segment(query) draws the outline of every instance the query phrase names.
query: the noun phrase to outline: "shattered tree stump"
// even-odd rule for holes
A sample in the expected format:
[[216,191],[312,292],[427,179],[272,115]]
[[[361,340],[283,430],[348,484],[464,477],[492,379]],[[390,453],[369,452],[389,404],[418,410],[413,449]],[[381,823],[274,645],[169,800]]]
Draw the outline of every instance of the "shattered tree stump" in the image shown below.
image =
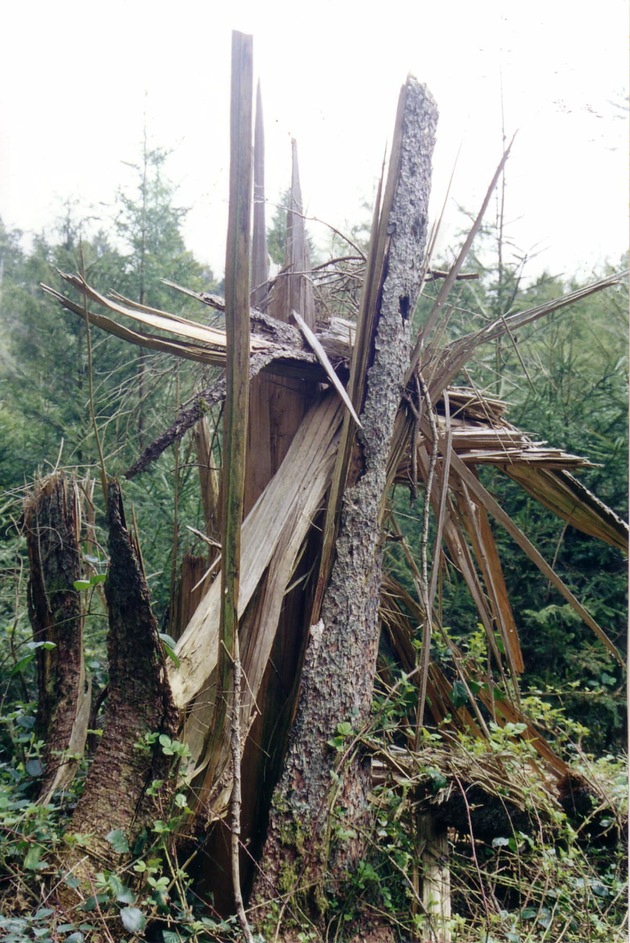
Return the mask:
[[[105,867],[120,867],[120,860],[105,837],[113,825],[127,834],[131,847],[142,827],[154,820],[157,812],[156,801],[147,791],[153,780],[167,779],[172,760],[161,752],[159,744],[138,749],[147,734],[164,733],[172,737],[177,733],[178,720],[166,674],[165,658],[136,542],[126,524],[119,485],[113,480],[108,486],[109,566],[105,588],[109,619],[107,646],[109,669],[108,695],[103,718],[103,733],[86,779],[85,788],[76,805],[67,831],[90,836],[85,846],[69,847],[61,865],[80,879],[76,890],[61,882],[57,894],[61,906],[70,909],[91,892],[95,873]],[[168,798],[165,790],[159,797],[162,802]]]
[[73,584],[82,577],[81,548],[81,496],[77,482],[63,473],[55,473],[36,483],[24,506],[25,531],[30,567],[28,587],[28,605],[36,651],[38,702],[36,722],[39,734],[46,744],[44,759],[45,767],[38,800],[46,805],[55,791],[67,785],[73,778],[85,748],[91,700],[89,684],[86,680],[83,652],[83,632],[84,614],[81,596]]

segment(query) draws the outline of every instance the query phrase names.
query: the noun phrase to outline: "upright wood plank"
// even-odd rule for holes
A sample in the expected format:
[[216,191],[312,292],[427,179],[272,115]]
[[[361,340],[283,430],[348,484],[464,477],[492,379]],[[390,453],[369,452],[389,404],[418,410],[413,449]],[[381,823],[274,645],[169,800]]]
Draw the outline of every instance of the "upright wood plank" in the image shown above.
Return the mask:
[[250,262],[251,240],[253,51],[252,37],[235,31],[232,36],[232,50],[230,188],[225,280],[225,319],[228,351],[226,373],[226,395],[224,419],[223,524],[223,541],[221,637],[223,644],[220,648],[221,674],[225,690],[228,681],[230,666],[227,656],[233,653],[238,621],[238,601],[241,530],[243,506],[249,389],[250,322]]
[[232,60],[230,138],[230,189],[225,280],[225,308],[227,344],[226,391],[223,434],[224,456],[222,483],[222,548],[220,642],[218,653],[219,695],[216,700],[212,751],[220,750],[228,699],[231,703],[230,739],[233,769],[230,811],[231,880],[239,923],[246,940],[252,940],[243,907],[240,872],[241,794],[241,745],[240,712],[241,669],[238,642],[238,609],[241,555],[241,527],[243,519],[249,397],[250,321],[250,267],[251,245],[253,76],[253,38],[235,31],[232,35]]
[[266,233],[265,192],[265,158],[263,113],[260,83],[258,83],[256,105],[254,144],[254,195],[253,218],[252,259],[252,280],[251,302],[252,306],[265,312],[268,293],[269,262]]

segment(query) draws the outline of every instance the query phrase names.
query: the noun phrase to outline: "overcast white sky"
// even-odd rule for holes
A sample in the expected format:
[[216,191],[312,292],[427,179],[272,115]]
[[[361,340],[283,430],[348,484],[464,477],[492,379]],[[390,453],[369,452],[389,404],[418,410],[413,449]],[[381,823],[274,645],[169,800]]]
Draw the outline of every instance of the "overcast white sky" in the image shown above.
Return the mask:
[[[50,230],[65,198],[76,199],[85,214],[108,213],[100,204],[113,202],[117,186],[132,180],[126,162],[138,161],[146,114],[150,143],[175,149],[168,167],[182,205],[192,206],[185,231],[189,247],[218,273],[223,269],[227,203],[228,119],[231,29],[253,33],[256,72],[262,82],[266,131],[268,196],[272,199],[289,184],[291,136],[298,140],[302,183],[307,212],[341,227],[361,218],[361,203],[370,199],[394,119],[399,89],[409,71],[431,88],[440,108],[439,138],[434,163],[434,206],[438,213],[458,150],[462,146],[451,202],[476,211],[501,154],[501,86],[507,135],[519,131],[507,172],[507,209],[511,236],[522,251],[539,253],[531,269],[586,274],[607,259],[616,262],[627,247],[627,0],[601,0],[593,7],[562,0],[478,0],[356,2],[352,0],[322,0],[309,4],[283,0],[215,2],[123,0],[7,3],[3,11],[0,50],[0,214],[6,225],[30,232]],[[453,210],[448,233],[462,224]]]

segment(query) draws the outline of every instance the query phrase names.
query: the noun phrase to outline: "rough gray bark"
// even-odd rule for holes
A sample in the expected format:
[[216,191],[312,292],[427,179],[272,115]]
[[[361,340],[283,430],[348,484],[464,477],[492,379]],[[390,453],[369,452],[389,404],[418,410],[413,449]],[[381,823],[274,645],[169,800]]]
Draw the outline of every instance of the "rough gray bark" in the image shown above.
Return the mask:
[[[403,130],[400,148],[390,172],[396,184],[387,223],[388,241],[377,334],[359,440],[363,453],[363,474],[345,495],[335,563],[323,603],[320,622],[312,629],[303,667],[299,706],[282,777],[275,793],[266,844],[254,896],[262,924],[272,909],[269,902],[299,888],[308,888],[307,901],[311,916],[324,908],[322,893],[326,868],[335,879],[364,852],[360,826],[365,817],[370,776],[369,760],[356,752],[342,771],[341,783],[334,783],[338,756],[328,744],[340,722],[350,722],[358,732],[370,719],[379,632],[378,607],[382,574],[381,521],[392,435],[409,361],[410,321],[419,292],[426,239],[432,155],[438,108],[427,90],[411,78],[403,92]],[[345,830],[356,825],[356,839],[331,854],[327,838],[332,803],[343,816]]]

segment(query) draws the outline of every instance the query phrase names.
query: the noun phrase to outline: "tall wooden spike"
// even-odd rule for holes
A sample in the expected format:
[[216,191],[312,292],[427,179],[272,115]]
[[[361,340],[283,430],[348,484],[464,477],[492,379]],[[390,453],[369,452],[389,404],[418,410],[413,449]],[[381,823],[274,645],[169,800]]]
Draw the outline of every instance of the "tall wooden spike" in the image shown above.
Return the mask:
[[251,305],[265,312],[268,294],[269,262],[266,233],[265,208],[265,170],[264,166],[265,156],[264,152],[265,146],[261,88],[258,82],[257,92],[254,141],[254,191],[251,282],[252,287],[251,296]]

